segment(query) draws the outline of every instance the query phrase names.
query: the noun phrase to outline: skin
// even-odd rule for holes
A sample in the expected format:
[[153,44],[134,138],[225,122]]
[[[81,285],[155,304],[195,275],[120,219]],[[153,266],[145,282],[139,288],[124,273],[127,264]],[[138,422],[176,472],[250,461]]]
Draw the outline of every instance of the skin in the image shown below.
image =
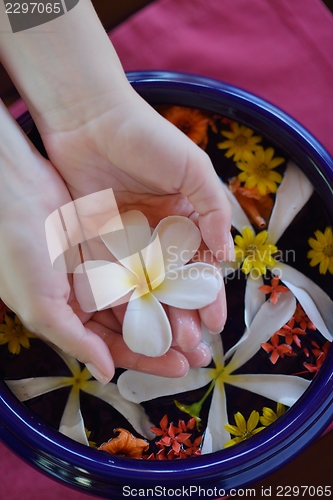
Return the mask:
[[231,209],[208,156],[181,132],[152,109],[129,85],[117,56],[93,9],[89,0],[81,0],[75,8],[67,14],[44,25],[19,33],[12,34],[6,17],[0,4],[0,57],[31,112],[43,140],[49,159],[45,160],[34,148],[2,106],[0,110],[1,144],[0,148],[1,170],[0,227],[1,233],[0,294],[5,303],[17,313],[28,328],[86,364],[96,378],[105,383],[113,376],[115,365],[167,376],[184,376],[189,367],[206,365],[210,360],[210,351],[201,341],[200,321],[213,331],[220,332],[226,320],[226,303],[223,289],[214,303],[199,311],[184,311],[174,308],[167,309],[173,332],[173,347],[161,358],[148,358],[131,352],[122,340],[121,327],[125,306],[89,314],[80,310],[71,286],[71,277],[52,269],[45,239],[45,221],[48,215],[71,200],[112,187],[120,213],[135,209],[144,212],[153,228],[166,215],[181,215],[193,219],[201,230],[203,241],[201,251],[209,262],[217,264],[216,256],[221,260],[233,260],[233,246],[230,240]]

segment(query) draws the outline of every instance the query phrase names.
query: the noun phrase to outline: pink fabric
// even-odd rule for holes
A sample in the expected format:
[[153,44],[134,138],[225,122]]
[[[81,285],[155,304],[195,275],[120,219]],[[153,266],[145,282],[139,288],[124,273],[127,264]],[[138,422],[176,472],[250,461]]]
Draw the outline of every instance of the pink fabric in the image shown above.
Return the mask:
[[88,495],[72,489],[47,477],[28,465],[7,449],[4,445],[0,444],[1,483],[0,492],[0,496],[1,500],[7,499],[8,500],[96,500],[96,496]]
[[126,70],[163,69],[190,72],[222,80],[254,93],[271,102],[287,112],[304,126],[333,154],[333,50],[333,16],[320,0],[206,0],[157,0],[112,32],[111,39]]
[[[301,123],[333,154],[333,16],[320,0],[191,0],[156,0],[115,30],[111,37],[126,71],[152,69],[178,70],[220,79],[256,94],[278,106]],[[72,490],[48,478],[29,467],[0,445],[0,462],[2,466],[1,497],[16,500],[87,500],[95,498]],[[20,101],[12,107],[12,114],[17,117],[25,108]]]

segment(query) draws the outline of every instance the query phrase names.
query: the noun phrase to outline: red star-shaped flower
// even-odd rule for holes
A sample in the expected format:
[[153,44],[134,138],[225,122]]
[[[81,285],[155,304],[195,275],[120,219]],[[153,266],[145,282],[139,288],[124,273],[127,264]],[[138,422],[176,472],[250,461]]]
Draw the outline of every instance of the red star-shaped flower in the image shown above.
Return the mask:
[[280,280],[278,276],[274,276],[271,281],[271,285],[264,285],[260,287],[259,286],[259,290],[266,294],[270,294],[270,296],[269,300],[275,305],[281,293],[285,293],[289,291],[288,288],[282,285],[279,285]]

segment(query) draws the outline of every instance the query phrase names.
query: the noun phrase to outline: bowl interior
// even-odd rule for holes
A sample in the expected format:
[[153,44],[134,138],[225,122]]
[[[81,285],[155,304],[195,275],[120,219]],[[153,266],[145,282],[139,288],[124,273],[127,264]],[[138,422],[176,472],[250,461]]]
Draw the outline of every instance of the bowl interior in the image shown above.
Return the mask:
[[[31,463],[76,487],[88,490],[93,485],[95,493],[112,498],[120,495],[120,485],[129,483],[149,485],[169,483],[171,470],[174,474],[172,480],[176,484],[185,484],[195,479],[199,483],[217,484],[227,490],[233,487],[240,487],[259,479],[292,458],[321,433],[332,419],[333,411],[333,350],[329,347],[325,353],[325,360],[318,371],[307,369],[304,363],[315,367],[319,354],[330,341],[317,328],[312,330],[308,323],[301,334],[289,344],[280,335],[278,345],[289,345],[290,351],[272,364],[271,352],[261,348],[235,371],[235,375],[287,375],[309,381],[309,386],[290,408],[285,403],[283,415],[261,432],[235,446],[186,460],[148,461],[124,458],[110,455],[79,444],[57,432],[70,388],[49,392],[20,404],[2,381],[3,394],[0,404],[4,425],[0,432],[2,439]],[[303,273],[329,297],[333,295],[332,275],[328,272],[322,275],[318,271],[318,266],[310,267],[307,254],[310,249],[307,241],[319,230],[323,232],[333,224],[333,160],[315,139],[295,121],[267,102],[223,83],[189,75],[162,73],[139,72],[128,74],[129,79],[137,91],[166,118],[176,105],[180,107],[177,125],[183,127],[187,108],[199,110],[192,126],[200,129],[198,144],[207,151],[219,176],[226,186],[232,178],[237,180],[240,170],[234,155],[225,156],[230,147],[219,147],[234,131],[235,123],[253,131],[252,136],[260,136],[260,144],[264,150],[274,148],[273,158],[285,159],[273,169],[283,177],[290,162],[294,162],[310,181],[316,190],[298,211],[279,239],[279,247],[284,263],[290,250],[288,264]],[[71,376],[67,366],[54,350],[37,339],[31,339],[31,349],[22,349],[19,356],[10,354],[6,345],[0,347],[0,362],[3,379],[19,379],[54,375]],[[99,445],[114,436],[113,428],[123,427],[139,435],[122,414],[106,403],[88,394],[81,393],[81,407],[85,425],[91,433],[89,439]],[[244,298],[249,277],[243,272],[225,278],[228,306],[228,320],[222,335],[224,353],[232,348],[242,337],[246,328],[244,321]],[[174,404],[175,399],[187,408],[206,396],[209,384],[192,391],[183,392],[175,382],[175,393],[141,403],[154,426],[158,426],[164,415],[168,415],[169,422],[188,421],[191,417]],[[236,425],[234,416],[238,411],[248,420],[253,409],[261,414],[265,406],[277,413],[276,399],[230,384],[225,384],[228,424]],[[191,429],[192,440],[204,434],[210,414],[213,391],[205,399],[200,412],[201,428]],[[30,117],[26,114],[20,121],[34,143],[45,153],[36,129],[32,126]],[[148,452],[155,454],[159,451],[156,437]],[[273,274],[268,272],[263,284],[270,287]],[[267,230],[252,223],[255,233]],[[274,206],[277,194],[271,192],[270,197]],[[271,211],[259,212],[269,219]],[[123,370],[118,370],[115,380],[122,375]],[[271,336],[263,343],[272,345]],[[234,228],[233,236],[241,233]]]

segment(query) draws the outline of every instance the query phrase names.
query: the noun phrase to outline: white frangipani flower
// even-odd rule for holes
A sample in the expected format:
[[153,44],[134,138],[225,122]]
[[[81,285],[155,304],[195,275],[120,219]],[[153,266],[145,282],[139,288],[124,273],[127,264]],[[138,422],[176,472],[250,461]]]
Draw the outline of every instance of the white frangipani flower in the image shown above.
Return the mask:
[[[185,217],[173,216],[163,219],[152,233],[146,218],[140,211],[131,211],[121,215],[124,231],[113,231],[113,219],[99,230],[101,238],[117,262],[101,261],[88,261],[78,267],[74,275],[74,285],[76,296],[83,311],[101,310],[116,304],[128,302],[123,323],[123,333],[124,341],[132,351],[149,356],[161,356],[170,349],[172,338],[171,327],[165,311],[161,303],[183,309],[200,309],[215,301],[222,286],[222,277],[213,265],[198,262],[186,265],[194,256],[201,242],[201,234],[196,225]],[[87,288],[88,278],[91,289]]]
[[[292,292],[298,300],[307,315],[326,339],[332,342],[333,332],[333,302],[327,294],[317,285],[302,273],[291,266],[281,262],[274,261],[274,265],[266,266],[274,275],[278,275],[281,280]],[[313,186],[307,178],[293,162],[289,161],[281,184],[277,191],[274,205],[267,229],[268,233],[267,243],[275,245],[291,222],[307,202],[313,192]],[[262,277],[256,279],[248,274],[245,302],[245,322],[248,327],[251,323],[251,319],[260,306],[263,299],[257,289],[262,285]],[[235,197],[223,182],[222,184],[232,206],[232,224],[241,234],[245,227],[252,227],[250,222],[242,208]],[[242,265],[239,261],[235,263],[221,263],[222,273],[226,276]],[[249,293],[248,287],[252,287]]]
[[131,401],[137,403],[160,397],[191,391],[205,386],[210,383],[215,382],[204,441],[202,452],[209,453],[222,449],[224,445],[230,438],[229,434],[224,427],[228,422],[226,395],[224,385],[229,384],[252,392],[289,406],[293,405],[309,386],[310,382],[297,376],[268,374],[232,374],[254,356],[261,347],[262,343],[267,342],[270,337],[288,321],[295,311],[296,303],[294,296],[289,292],[282,296],[275,305],[268,300],[262,305],[252,321],[251,328],[247,331],[246,338],[240,342],[229,363],[225,366],[225,360],[230,357],[229,352],[224,356],[222,340],[220,335],[214,335],[203,328],[203,339],[210,344],[215,368],[191,368],[185,377],[177,379],[169,379],[148,374],[139,373],[128,370],[121,375],[118,380],[118,386],[121,394]]
[[80,408],[80,391],[90,394],[100,399],[109,404],[125,417],[138,433],[147,438],[151,438],[154,435],[148,430],[152,425],[142,406],[124,399],[120,393],[116,384],[111,382],[105,385],[95,380],[91,380],[92,376],[86,367],[81,371],[79,362],[61,351],[55,347],[53,348],[65,362],[73,376],[53,376],[30,378],[19,380],[6,380],[5,382],[17,398],[22,402],[58,389],[66,387],[72,387],[60,422],[59,431],[63,434],[85,445],[89,445]]

